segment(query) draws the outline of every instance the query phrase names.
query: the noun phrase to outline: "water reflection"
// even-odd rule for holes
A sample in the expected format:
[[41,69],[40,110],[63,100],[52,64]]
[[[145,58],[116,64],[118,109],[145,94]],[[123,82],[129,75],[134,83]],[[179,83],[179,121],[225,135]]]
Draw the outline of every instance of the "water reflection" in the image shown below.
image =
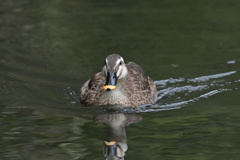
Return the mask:
[[107,127],[106,132],[106,136],[104,140],[104,156],[105,156],[107,160],[115,160],[119,159],[123,160],[126,152],[128,148],[126,134],[125,130],[125,126],[127,126],[134,123],[137,123],[142,120],[142,117],[138,115],[132,114],[126,114],[121,113],[117,114],[105,114],[99,115],[94,118],[94,121],[100,122],[105,124]]

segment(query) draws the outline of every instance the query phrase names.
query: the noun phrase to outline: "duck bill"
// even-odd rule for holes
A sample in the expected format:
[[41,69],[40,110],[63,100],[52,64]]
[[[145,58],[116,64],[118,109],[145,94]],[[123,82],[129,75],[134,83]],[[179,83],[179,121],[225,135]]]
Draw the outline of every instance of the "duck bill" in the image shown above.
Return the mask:
[[107,75],[106,84],[104,85],[104,89],[108,91],[114,90],[116,88],[117,80],[116,72],[114,71],[108,71]]
[[115,157],[117,154],[117,142],[115,141],[104,141],[105,147],[105,153],[104,153],[106,157]]

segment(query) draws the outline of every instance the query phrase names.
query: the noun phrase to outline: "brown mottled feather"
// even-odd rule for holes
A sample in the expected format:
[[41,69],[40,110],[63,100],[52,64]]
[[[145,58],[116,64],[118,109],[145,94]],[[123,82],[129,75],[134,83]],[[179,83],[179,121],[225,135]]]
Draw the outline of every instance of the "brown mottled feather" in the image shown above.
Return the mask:
[[100,72],[96,73],[93,77],[86,82],[85,83],[83,86],[80,91],[80,99],[82,103],[86,104],[91,106],[96,105],[97,102],[99,98],[104,92],[103,86],[104,86],[106,79],[101,70]]
[[[125,97],[125,101],[121,101],[121,97],[118,97],[118,101],[114,102],[111,102],[112,103],[110,104],[129,105],[133,107],[136,107],[143,104],[153,104],[156,102],[157,98],[157,92],[156,87],[154,83],[150,78],[142,69],[140,66],[135,63],[131,62],[127,63],[129,64],[126,64],[128,70],[128,74],[125,81],[122,83],[124,83],[122,91],[123,94],[126,94],[122,96]],[[80,99],[82,103],[92,106],[107,105],[110,103],[110,100],[107,99],[107,96],[104,96],[105,92],[109,93],[109,91],[104,91],[103,87],[106,81],[105,74],[104,76],[103,71],[101,71],[97,73],[90,79],[84,84],[80,91]],[[126,96],[128,100],[126,102]]]
[[[156,102],[157,98],[157,92],[156,87],[154,83],[150,78],[143,70],[140,66],[133,62],[129,62],[127,65],[128,70],[128,74],[125,87],[124,90],[125,88],[128,97],[130,97],[132,103],[131,106],[136,107],[143,104],[153,104]],[[129,86],[131,87],[126,87]]]

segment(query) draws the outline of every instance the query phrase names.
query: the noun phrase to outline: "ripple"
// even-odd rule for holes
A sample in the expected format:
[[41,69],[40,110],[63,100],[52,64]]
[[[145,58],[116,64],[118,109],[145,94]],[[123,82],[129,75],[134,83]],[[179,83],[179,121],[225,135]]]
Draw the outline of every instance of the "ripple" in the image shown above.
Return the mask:
[[[235,86],[236,83],[240,82],[240,80],[227,81],[223,78],[231,76],[238,71],[232,71],[228,72],[198,77],[189,79],[180,78],[174,79],[172,78],[164,80],[155,81],[157,88],[161,88],[159,86],[162,88],[158,90],[158,100],[156,104],[152,105],[142,105],[135,109],[125,109],[124,112],[135,112],[139,113],[144,112],[157,112],[166,110],[179,109],[185,106],[193,105],[191,104],[202,101],[203,99],[207,99],[215,95],[219,94],[223,92],[228,92],[238,88],[230,86],[231,85]],[[210,81],[213,79],[219,79],[219,81]],[[188,85],[191,81],[192,85]]]
[[171,78],[170,79],[162,80],[155,81],[153,82],[157,85],[167,85],[168,83],[172,83],[172,84],[180,82],[184,82],[186,80],[183,78],[175,79]]
[[236,62],[236,60],[231,60],[233,61],[227,61],[227,64],[235,64]]
[[64,90],[63,94],[65,99],[69,100],[69,103],[72,105],[79,103],[80,103],[79,97],[76,93],[76,91],[72,90],[70,86],[65,89]]
[[188,82],[204,82],[208,81],[212,79],[215,79],[224,77],[232,75],[236,73],[238,71],[229,71],[231,72],[221,73],[212,75],[197,77],[198,78],[189,79]]
[[[167,110],[179,109],[185,106],[193,105],[191,104],[202,101],[203,99],[207,99],[215,95],[219,94],[223,92],[227,92],[238,89],[235,84],[240,82],[240,80],[236,80],[228,81],[225,78],[233,75],[237,73],[237,71],[230,71],[228,72],[210,75],[187,79],[183,78],[171,78],[163,80],[158,80],[154,82],[158,89],[158,99],[157,103],[153,105],[147,104],[142,105],[137,108],[119,106],[115,107],[106,107],[108,106],[100,107],[93,107],[90,112],[105,113],[110,111],[128,113],[156,112]],[[65,99],[69,100],[69,105],[73,106],[79,103],[79,98],[75,91],[70,88],[72,87],[67,87],[64,91],[64,95]],[[218,81],[211,81],[214,79],[218,79]],[[188,84],[191,83],[191,85]]]
[[181,93],[186,92],[190,93],[196,91],[201,91],[201,90],[209,88],[207,85],[197,86],[192,86],[188,85],[190,86],[175,87],[171,87],[158,91],[158,100],[162,99],[164,96],[169,95],[173,95],[177,93]]

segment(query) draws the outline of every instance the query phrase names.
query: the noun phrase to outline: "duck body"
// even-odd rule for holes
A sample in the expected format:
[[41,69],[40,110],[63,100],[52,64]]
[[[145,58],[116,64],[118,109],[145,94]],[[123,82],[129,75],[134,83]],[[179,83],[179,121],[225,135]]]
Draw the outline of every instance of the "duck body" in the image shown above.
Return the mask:
[[154,104],[157,99],[157,92],[156,87],[152,79],[147,75],[145,73],[140,66],[133,62],[128,62],[130,63],[125,64],[121,56],[116,54],[112,54],[114,55],[109,55],[106,59],[106,65],[102,68],[100,72],[97,73],[83,85],[80,91],[80,97],[81,103],[86,104],[90,106],[113,105],[118,105],[136,107],[143,104]]

